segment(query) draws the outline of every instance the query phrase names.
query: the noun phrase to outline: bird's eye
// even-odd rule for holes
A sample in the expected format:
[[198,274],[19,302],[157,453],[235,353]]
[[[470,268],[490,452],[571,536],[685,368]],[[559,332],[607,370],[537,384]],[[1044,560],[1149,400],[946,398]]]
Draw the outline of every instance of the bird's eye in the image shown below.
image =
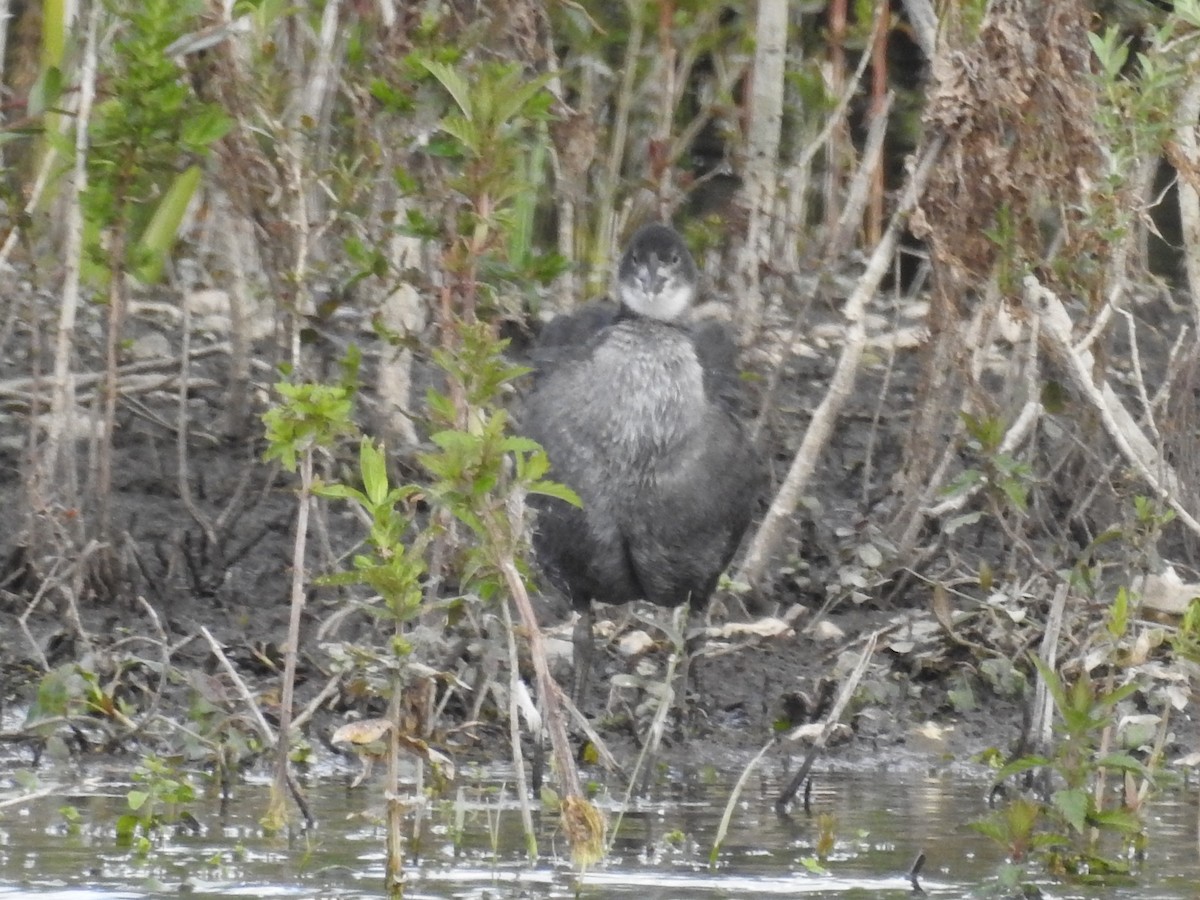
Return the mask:
[[641,265],[641,258],[639,253],[633,251],[630,258],[634,265]]
[[672,252],[671,256],[669,261],[672,266],[678,265],[680,261],[680,257],[678,252]]

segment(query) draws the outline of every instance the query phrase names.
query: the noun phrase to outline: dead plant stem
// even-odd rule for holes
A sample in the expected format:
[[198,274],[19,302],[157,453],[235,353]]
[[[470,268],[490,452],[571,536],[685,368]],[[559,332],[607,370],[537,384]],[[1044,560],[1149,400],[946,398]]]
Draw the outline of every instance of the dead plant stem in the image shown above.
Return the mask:
[[280,824],[286,820],[284,799],[289,777],[290,731],[292,723],[292,709],[302,613],[305,603],[306,574],[305,567],[309,512],[313,482],[313,448],[305,448],[300,457],[300,486],[292,567],[292,588],[288,635],[285,653],[285,666],[281,694],[275,775],[272,790],[271,808],[267,815],[270,822]]
[[766,516],[754,535],[738,577],[753,586],[758,585],[766,572],[773,553],[789,524],[819,457],[831,434],[837,417],[853,389],[866,340],[865,309],[890,267],[903,225],[917,202],[940,154],[945,138],[937,135],[926,147],[912,175],[884,236],[875,249],[865,270],[843,310],[848,326],[844,346],[827,393],[815,412],[782,486],[773,500]]
[[[83,218],[81,199],[87,185],[88,133],[96,88],[98,31],[104,4],[93,2],[89,8],[79,80],[79,101],[75,121],[75,154],[72,172],[72,186],[66,212],[66,233],[63,251],[64,273],[58,325],[55,340],[54,374],[51,386],[51,404],[47,437],[38,454],[33,473],[34,489],[30,492],[34,510],[50,505],[59,491],[55,486],[62,484],[62,441],[67,431],[74,405],[71,365],[75,344],[75,322],[80,299],[80,279],[83,249]],[[47,178],[53,152],[47,150]],[[0,258],[6,258],[10,248],[6,245]],[[72,498],[62,498],[64,502],[73,504]],[[15,239],[15,228],[9,238]]]

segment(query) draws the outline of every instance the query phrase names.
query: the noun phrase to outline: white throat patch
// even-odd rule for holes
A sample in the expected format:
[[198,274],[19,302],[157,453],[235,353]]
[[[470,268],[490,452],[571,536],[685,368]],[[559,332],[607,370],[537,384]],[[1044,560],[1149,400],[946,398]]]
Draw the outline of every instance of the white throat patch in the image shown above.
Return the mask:
[[673,278],[656,293],[649,293],[640,286],[622,282],[618,287],[622,303],[636,314],[657,320],[669,322],[676,321],[691,306],[696,288],[677,278]]

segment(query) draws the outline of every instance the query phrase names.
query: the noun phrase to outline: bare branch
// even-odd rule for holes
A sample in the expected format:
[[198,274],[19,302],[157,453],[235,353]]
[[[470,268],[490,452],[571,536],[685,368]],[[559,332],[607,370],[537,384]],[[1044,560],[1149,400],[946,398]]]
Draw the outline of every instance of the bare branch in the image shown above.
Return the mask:
[[815,468],[817,460],[832,433],[836,419],[855,385],[858,367],[866,342],[865,310],[890,266],[903,227],[910,212],[914,209],[944,145],[944,136],[938,135],[927,145],[899,203],[887,230],[874,252],[843,312],[849,324],[843,349],[826,395],[815,412],[782,486],[774,499],[766,516],[754,536],[738,577],[749,584],[757,586]]

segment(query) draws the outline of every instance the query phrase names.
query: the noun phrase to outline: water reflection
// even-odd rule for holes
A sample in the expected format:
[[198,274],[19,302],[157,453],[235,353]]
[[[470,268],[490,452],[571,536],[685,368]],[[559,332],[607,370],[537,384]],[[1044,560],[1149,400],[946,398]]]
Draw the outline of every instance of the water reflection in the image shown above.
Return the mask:
[[[529,867],[509,773],[499,769],[461,775],[459,799],[437,800],[426,809],[420,839],[413,845],[408,898],[637,898],[641,900],[767,896],[905,898],[913,896],[906,874],[919,852],[928,854],[921,885],[931,897],[961,897],[975,892],[1001,862],[998,849],[965,825],[982,815],[983,782],[954,776],[922,777],[911,774],[817,773],[812,816],[777,817],[771,806],[785,776],[780,771],[757,776],[740,800],[716,866],[707,864],[712,842],[737,772],[706,769],[674,774],[656,787],[652,799],[629,806],[606,862],[581,877],[572,871],[554,815],[538,818],[540,862]],[[0,809],[0,898],[35,895],[41,898],[113,900],[184,892],[193,897],[381,897],[384,839],[378,782],[349,791],[341,773],[311,779],[306,789],[319,825],[312,833],[285,838],[264,838],[256,821],[268,803],[265,783],[240,784],[234,803],[198,802],[193,810],[202,827],[197,834],[166,832],[147,855],[116,847],[113,824],[125,810],[128,786],[98,779],[42,789],[46,793]],[[1150,860],[1136,888],[1101,891],[1054,884],[1050,892],[1056,898],[1194,898],[1200,872],[1185,804],[1167,796],[1152,805]],[[78,827],[70,828],[59,810],[66,805],[79,809]],[[598,800],[615,822],[619,799],[602,795]],[[14,781],[0,778],[0,800],[18,793]],[[821,865],[814,862],[821,837],[832,841]]]

